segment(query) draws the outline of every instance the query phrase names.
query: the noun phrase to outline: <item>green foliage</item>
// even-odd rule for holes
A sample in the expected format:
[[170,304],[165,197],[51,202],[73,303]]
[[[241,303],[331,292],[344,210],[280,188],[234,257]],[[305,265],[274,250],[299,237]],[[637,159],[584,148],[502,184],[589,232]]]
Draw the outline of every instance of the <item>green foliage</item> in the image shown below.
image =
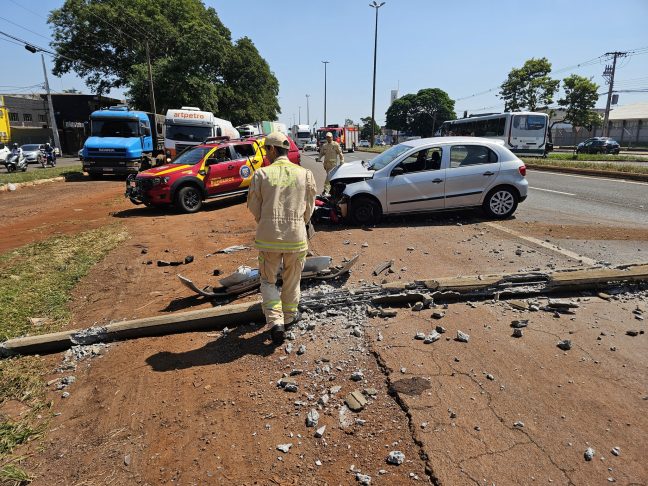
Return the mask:
[[[360,139],[367,140],[371,140],[372,130],[372,120],[371,116],[361,118],[362,123],[360,131]],[[375,121],[373,122],[374,128],[374,135],[380,135],[380,127]]]
[[574,126],[590,128],[601,124],[601,116],[592,110],[598,100],[598,93],[599,85],[594,82],[590,79],[574,74],[573,74],[563,80],[564,97],[558,100],[558,105],[565,109],[565,116],[562,122],[570,123]]
[[534,111],[545,108],[553,102],[553,97],[559,86],[559,81],[551,79],[548,75],[551,71],[551,63],[545,58],[537,59],[533,58],[526,61],[522,68],[513,68],[510,72],[507,79],[501,86],[499,97],[505,101],[505,111],[519,111],[523,110]]
[[73,71],[85,80],[88,86],[98,93],[104,93],[113,88],[126,88],[131,102],[138,109],[150,110],[146,46],[148,41],[155,89],[157,111],[162,113],[168,109],[189,105],[212,111],[236,124],[257,120],[275,120],[280,110],[277,98],[279,88],[277,79],[250,39],[245,37],[233,43],[230,31],[223,25],[214,9],[206,6],[199,0],[66,0],[62,7],[51,12],[49,22],[53,26],[54,48],[63,57],[56,57],[54,73],[59,75]]
[[537,158],[523,157],[522,159],[528,168],[532,169],[538,167],[544,167],[548,168],[557,167],[563,167],[581,169],[592,169],[604,172],[619,172],[648,175],[648,167],[640,165],[633,165],[614,162],[602,162],[571,160],[554,160]]
[[415,94],[407,94],[394,101],[387,111],[386,116],[386,126],[391,129],[408,132],[423,137],[432,136],[434,132],[444,121],[455,119],[454,102],[445,91],[437,88],[427,88],[419,91]]
[[80,164],[74,166],[47,168],[37,168],[33,170],[31,168],[24,172],[4,173],[0,174],[0,186],[4,184],[11,183],[29,182],[38,180],[49,179],[63,176],[67,179],[76,178],[81,178],[83,175]]

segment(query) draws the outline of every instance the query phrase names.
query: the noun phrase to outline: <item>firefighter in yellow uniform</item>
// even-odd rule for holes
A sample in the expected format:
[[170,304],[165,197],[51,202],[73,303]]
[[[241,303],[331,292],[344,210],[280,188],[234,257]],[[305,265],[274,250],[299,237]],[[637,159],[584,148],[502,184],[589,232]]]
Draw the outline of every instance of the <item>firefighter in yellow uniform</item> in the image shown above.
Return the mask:
[[326,132],[326,141],[320,148],[319,155],[317,158],[318,163],[323,156],[324,158],[323,165],[327,175],[325,180],[323,193],[330,191],[330,173],[338,164],[338,156],[340,160],[340,164],[344,164],[344,156],[340,146],[337,142],[333,141],[331,132]]
[[[279,132],[273,132],[265,138],[266,155],[271,165],[258,169],[252,178],[248,195],[248,207],[257,222],[255,245],[259,252],[259,267],[263,310],[267,322],[271,327],[272,340],[278,345],[284,341],[285,327],[294,323],[297,315],[300,296],[300,282],[308,247],[306,225],[310,220],[313,211],[316,192],[316,184],[311,171],[289,161],[287,155],[290,145],[286,136]],[[279,273],[282,269],[282,289],[280,294],[276,285]]]

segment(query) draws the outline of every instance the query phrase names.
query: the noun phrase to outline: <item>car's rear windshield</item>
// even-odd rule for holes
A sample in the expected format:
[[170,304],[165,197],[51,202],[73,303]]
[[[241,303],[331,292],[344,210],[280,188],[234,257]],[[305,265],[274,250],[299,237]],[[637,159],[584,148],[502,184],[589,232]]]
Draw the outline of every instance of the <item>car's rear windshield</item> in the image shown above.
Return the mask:
[[187,150],[183,152],[171,162],[172,164],[193,165],[197,163],[204,158],[205,155],[212,150],[213,147],[195,147]]

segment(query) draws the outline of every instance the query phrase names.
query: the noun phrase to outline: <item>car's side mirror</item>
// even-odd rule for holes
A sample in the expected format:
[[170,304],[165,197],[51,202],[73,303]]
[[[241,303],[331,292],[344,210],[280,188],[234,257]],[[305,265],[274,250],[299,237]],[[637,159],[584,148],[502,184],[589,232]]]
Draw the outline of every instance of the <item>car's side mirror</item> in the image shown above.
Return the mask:
[[393,177],[401,175],[403,175],[405,172],[404,168],[401,166],[397,166],[392,170],[391,175]]
[[208,169],[202,169],[198,171],[198,174],[202,176],[206,176],[209,170],[209,167],[206,168]]

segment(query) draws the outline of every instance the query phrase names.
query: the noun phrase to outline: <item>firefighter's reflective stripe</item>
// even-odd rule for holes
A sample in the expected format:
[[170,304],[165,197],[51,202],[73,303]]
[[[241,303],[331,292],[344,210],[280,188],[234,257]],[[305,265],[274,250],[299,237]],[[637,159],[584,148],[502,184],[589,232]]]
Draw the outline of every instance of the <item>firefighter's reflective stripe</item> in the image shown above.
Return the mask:
[[280,251],[293,252],[304,251],[308,249],[308,244],[306,240],[299,242],[283,242],[279,241],[272,242],[259,240],[255,240],[255,246],[259,249],[263,250]]
[[280,300],[270,300],[272,301],[265,302],[263,303],[263,307],[264,309],[273,310],[281,310],[282,308],[282,304]]

